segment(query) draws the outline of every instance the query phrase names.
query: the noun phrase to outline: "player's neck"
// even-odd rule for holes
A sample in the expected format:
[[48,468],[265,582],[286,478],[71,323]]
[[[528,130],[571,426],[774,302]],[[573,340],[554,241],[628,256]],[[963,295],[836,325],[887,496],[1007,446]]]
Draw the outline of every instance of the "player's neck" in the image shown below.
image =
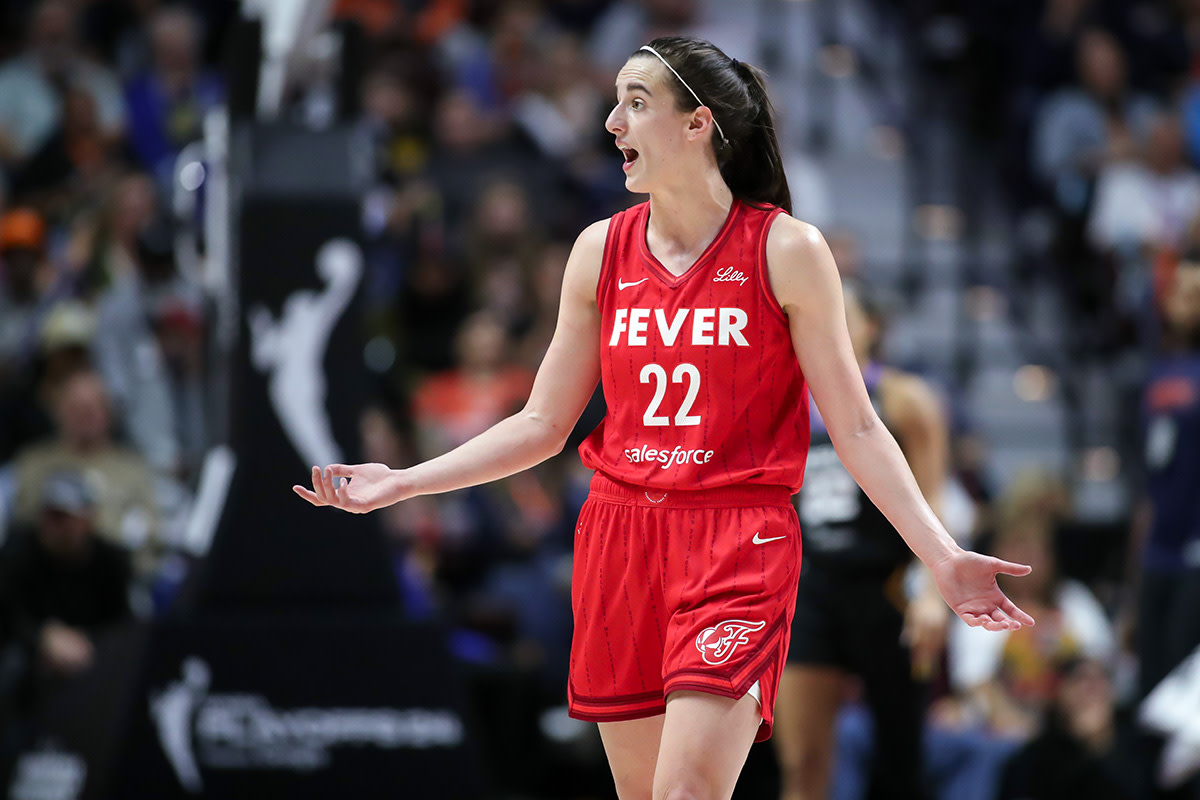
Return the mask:
[[656,256],[685,257],[697,258],[716,237],[725,223],[733,203],[733,196],[717,171],[713,171],[701,184],[680,185],[652,194],[650,200],[650,215],[647,233],[648,243]]

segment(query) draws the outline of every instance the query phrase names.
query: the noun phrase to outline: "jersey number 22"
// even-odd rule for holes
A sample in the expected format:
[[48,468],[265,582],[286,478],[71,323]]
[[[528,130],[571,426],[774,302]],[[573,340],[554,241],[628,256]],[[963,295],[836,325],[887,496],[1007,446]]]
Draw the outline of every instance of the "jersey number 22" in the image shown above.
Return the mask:
[[[699,392],[701,376],[696,366],[690,363],[681,363],[676,366],[671,375],[670,382],[676,384],[687,382],[687,390],[682,403],[674,416],[674,424],[678,426],[696,426],[700,424],[701,416],[689,414]],[[646,363],[642,369],[640,375],[640,383],[647,384],[653,380],[655,384],[655,393],[643,416],[643,421],[646,426],[667,426],[671,424],[671,418],[657,414],[666,393],[668,378],[666,368],[656,363]]]

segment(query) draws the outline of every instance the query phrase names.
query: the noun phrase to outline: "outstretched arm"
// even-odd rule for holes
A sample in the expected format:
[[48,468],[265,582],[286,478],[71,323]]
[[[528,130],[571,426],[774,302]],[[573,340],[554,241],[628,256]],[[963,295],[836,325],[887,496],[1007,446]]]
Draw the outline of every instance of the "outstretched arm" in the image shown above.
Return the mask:
[[930,568],[941,594],[953,610],[970,625],[1008,631],[1034,622],[999,590],[995,580],[996,573],[1025,575],[1030,568],[962,550],[945,530],[921,492],[901,450],[872,407],[847,331],[840,278],[827,244],[815,227],[780,215],[769,233],[767,252],[772,288],[788,316],[794,349],[842,463],[919,558]]
[[560,452],[599,380],[600,318],[595,296],[607,227],[607,220],[589,226],[576,241],[566,268],[556,330],[524,408],[446,454],[404,470],[393,470],[381,464],[331,465],[323,471],[317,466],[312,469],[313,489],[293,487],[299,495],[315,505],[328,505],[360,514],[415,496],[446,492],[503,478],[535,465]]

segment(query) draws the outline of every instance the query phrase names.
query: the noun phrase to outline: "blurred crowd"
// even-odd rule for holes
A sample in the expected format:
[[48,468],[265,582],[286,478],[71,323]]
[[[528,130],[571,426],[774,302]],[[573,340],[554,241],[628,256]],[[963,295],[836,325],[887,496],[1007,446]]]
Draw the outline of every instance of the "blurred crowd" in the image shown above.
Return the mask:
[[[931,690],[927,749],[938,796],[961,798],[1151,798],[1154,742],[1136,722],[1137,703],[1200,642],[1190,609],[1200,608],[1200,466],[1176,468],[1173,485],[1155,474],[1200,448],[1200,367],[1200,3],[1188,0],[915,1],[860,4],[916,31],[946,16],[959,18],[971,42],[956,67],[969,89],[964,125],[1001,168],[1024,275],[1050,276],[1070,315],[1072,359],[1136,358],[1129,454],[1141,499],[1125,530],[1098,543],[1077,530],[1065,478],[1033,469],[1006,486],[990,486],[970,436],[958,437],[947,513],[961,542],[1034,567],[1033,576],[1003,586],[1040,624],[1006,636],[953,627]],[[183,531],[205,449],[210,298],[175,253],[176,158],[226,96],[219,58],[237,3],[152,0],[8,0],[0,12],[0,720],[31,701],[30,676],[86,670],[93,632],[123,619],[166,614],[181,573]],[[364,337],[376,392],[360,421],[363,459],[402,467],[446,451],[521,407],[555,324],[561,279],[573,238],[585,225],[640,199],[625,193],[619,155],[604,130],[615,71],[636,46],[664,32],[699,33],[724,44],[717,21],[737,0],[337,0],[334,13],[364,27],[368,48],[362,94],[378,177],[363,205],[368,287]],[[574,520],[588,480],[571,448],[532,471],[484,487],[417,499],[381,512],[408,614],[445,620],[457,659],[486,675],[520,675],[530,699],[510,715],[562,705],[570,634],[569,579]],[[804,164],[816,154],[788,145],[797,215],[825,226],[844,271],[856,271],[855,242],[837,228],[820,180]],[[844,716],[836,797],[851,800],[864,737],[852,704]],[[803,88],[784,59],[772,89],[784,100]],[[533,768],[508,763],[498,775],[528,790]],[[579,425],[585,434],[604,413],[598,396]],[[757,60],[753,37],[738,58]],[[746,32],[724,29],[737,47]]]

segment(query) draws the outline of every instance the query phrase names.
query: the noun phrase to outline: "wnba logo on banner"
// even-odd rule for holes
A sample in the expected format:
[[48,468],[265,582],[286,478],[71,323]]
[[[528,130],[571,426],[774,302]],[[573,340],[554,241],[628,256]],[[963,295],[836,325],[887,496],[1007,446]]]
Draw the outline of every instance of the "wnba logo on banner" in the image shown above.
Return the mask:
[[383,749],[456,748],[464,743],[463,723],[455,712],[443,709],[347,708],[277,708],[258,693],[216,693],[211,691],[211,670],[203,660],[193,657],[184,660],[181,679],[151,694],[150,709],[161,746],[182,788],[195,795],[203,791],[202,770],[284,770],[308,772],[329,767],[333,748],[371,746]]
[[696,646],[706,663],[713,665],[719,665],[727,662],[737,647],[750,641],[747,634],[759,631],[767,625],[764,621],[754,622],[739,620],[729,620],[703,630],[696,639]]

